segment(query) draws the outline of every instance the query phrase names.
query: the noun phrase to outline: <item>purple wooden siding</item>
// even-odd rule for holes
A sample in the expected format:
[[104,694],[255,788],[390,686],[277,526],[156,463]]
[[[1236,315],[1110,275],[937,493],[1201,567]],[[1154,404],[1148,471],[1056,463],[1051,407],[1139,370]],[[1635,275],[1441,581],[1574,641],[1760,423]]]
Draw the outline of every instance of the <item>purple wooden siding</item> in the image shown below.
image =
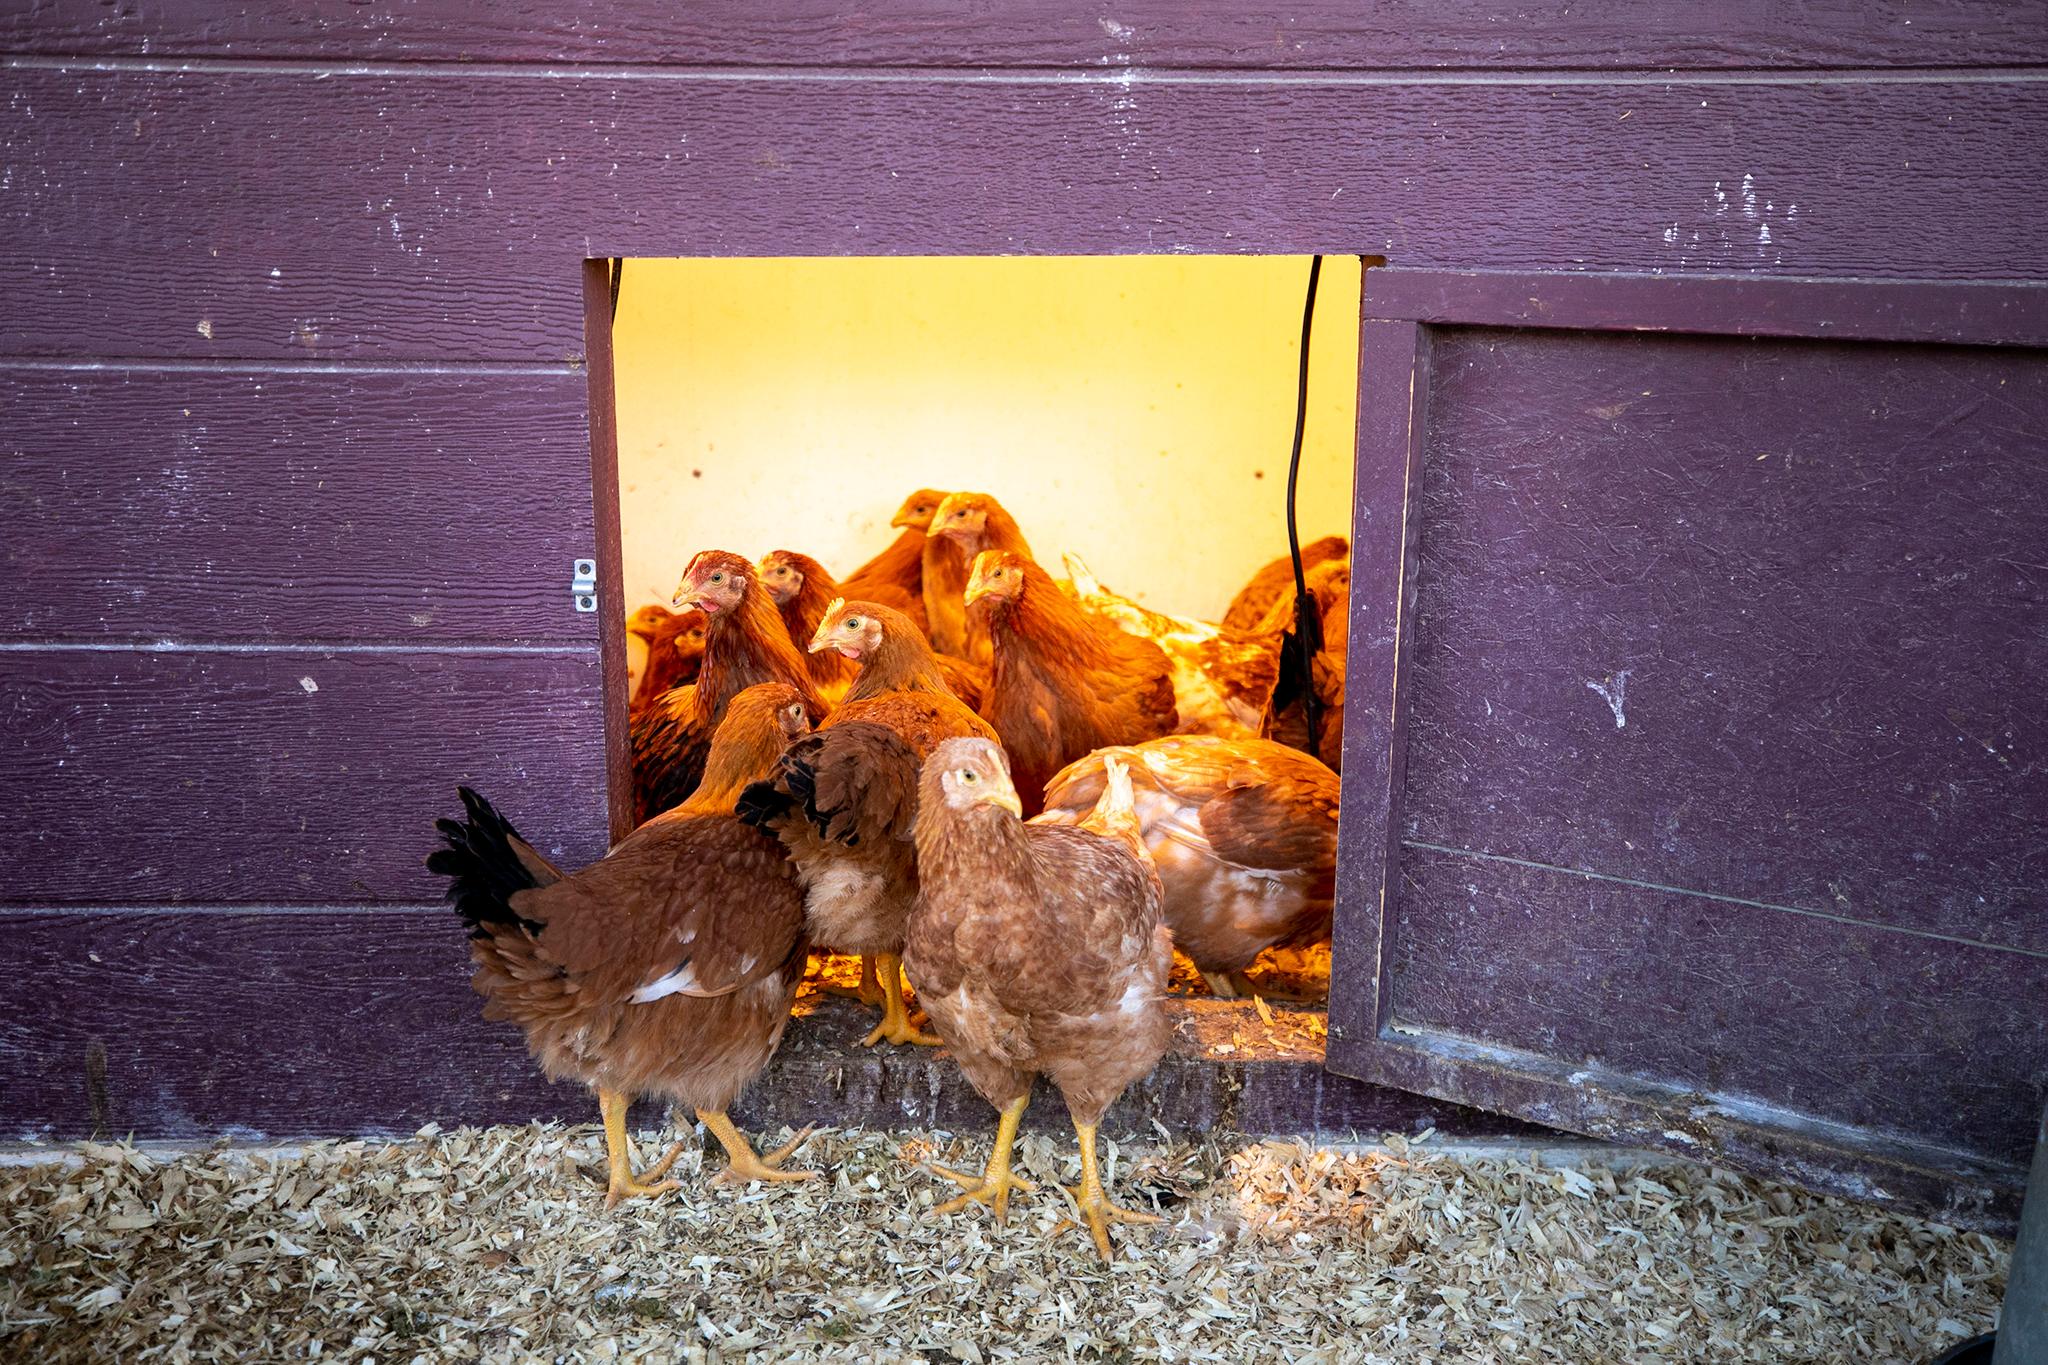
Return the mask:
[[1313,0],[1309,3],[1191,6],[1184,0],[1129,0],[1110,9],[1039,1],[993,6],[898,0],[856,5],[839,0],[792,0],[772,6],[729,0],[684,5],[648,0],[589,9],[538,0],[504,0],[485,6],[458,0],[312,0],[286,7],[252,7],[201,0],[113,8],[87,0],[71,0],[0,14],[0,46],[48,52],[169,57],[622,63],[694,66],[1159,67],[1289,70],[1439,68],[1455,70],[1780,69],[2018,65],[2048,62],[2048,37],[2030,9],[1997,0],[1947,0],[1877,7],[1844,0],[1803,0],[1769,5],[1710,5],[1654,0],[1623,11],[1564,0],[1502,4],[1497,0]]
[[509,74],[133,69],[127,67],[11,71],[15,107],[0,116],[0,159],[34,168],[0,198],[0,233],[13,242],[0,347],[18,354],[362,359],[483,358],[558,363],[584,354],[574,260],[583,256],[1361,251],[1384,254],[1397,265],[1526,270],[1561,268],[1961,279],[2044,278],[2037,225],[2048,218],[2048,156],[2028,131],[2048,124],[2048,83],[1906,82],[1354,83],[1329,80],[986,78],[968,73],[896,79]]
[[518,796],[522,828],[553,857],[585,862],[603,853],[605,828],[595,820],[604,791],[596,659],[589,649],[516,652],[278,649],[213,651],[187,643],[183,647],[0,653],[0,690],[24,703],[8,716],[0,786],[20,800],[0,903],[420,903],[441,894],[422,866],[436,816],[459,812],[455,783]]
[[0,406],[10,415],[5,439],[10,532],[0,557],[12,589],[0,607],[0,639],[98,642],[170,640],[593,646],[596,621],[566,609],[570,565],[594,549],[584,377],[574,372],[518,374],[483,372],[312,373],[263,365],[182,370],[54,364],[51,368],[0,368]]
[[[1354,666],[1380,682],[1405,647],[1400,733],[1364,725],[1347,784],[1388,772],[1390,796],[1352,789],[1345,948],[1377,969],[1343,979],[1331,1062],[1338,1070],[1556,1124],[1741,1163],[1775,1135],[1804,1143],[1798,1175],[1831,1188],[1925,1203],[1990,1224],[2011,1217],[2048,1075],[2048,713],[2037,701],[2048,658],[2048,354],[2042,350],[1579,331],[1579,327],[1739,325],[1717,314],[1728,285],[1405,277],[1397,270],[1369,281],[1367,311],[1517,321],[1524,299],[1545,300],[1548,329],[1422,327],[1413,404],[1384,402],[1361,440],[1378,469],[1409,452],[1408,516],[1389,520],[1390,487],[1360,525],[1361,578],[1413,576],[1403,627],[1355,635]],[[1784,331],[1856,314],[1855,288],[1776,285]],[[1952,335],[1976,324],[1953,297],[1927,300]],[[1391,868],[1365,839],[1394,810]],[[1416,336],[1411,322],[1372,321],[1366,335]],[[2045,311],[2036,303],[2010,329],[2032,338]],[[1407,557],[1385,537],[1394,524],[1413,540]]]
[[[267,11],[213,2],[110,7],[70,0],[0,14],[10,66],[0,128],[0,361],[9,415],[0,532],[19,591],[0,621],[7,680],[0,814],[14,831],[0,874],[22,931],[0,938],[0,969],[54,984],[49,1001],[0,1025],[8,1072],[43,1078],[0,1095],[0,1122],[78,1126],[79,1046],[105,1040],[112,1123],[145,1134],[248,1125],[284,1133],[537,1111],[535,1082],[511,1040],[478,1021],[416,862],[454,780],[484,783],[535,837],[580,857],[607,833],[594,622],[569,610],[567,560],[594,550],[614,564],[617,532],[578,471],[586,334],[583,258],[613,254],[1383,252],[1404,266],[2039,281],[2048,257],[2048,89],[2019,68],[2048,61],[2039,24],[1991,0],[1617,9],[1382,0],[1193,14],[1160,0],[1108,14],[921,3],[585,7],[322,1]],[[1403,531],[1402,461],[1361,471],[1361,544]],[[293,1068],[222,1071],[217,1043],[286,1027]],[[1413,326],[1372,353],[1413,356]],[[419,1051],[396,1041],[430,1015]]]

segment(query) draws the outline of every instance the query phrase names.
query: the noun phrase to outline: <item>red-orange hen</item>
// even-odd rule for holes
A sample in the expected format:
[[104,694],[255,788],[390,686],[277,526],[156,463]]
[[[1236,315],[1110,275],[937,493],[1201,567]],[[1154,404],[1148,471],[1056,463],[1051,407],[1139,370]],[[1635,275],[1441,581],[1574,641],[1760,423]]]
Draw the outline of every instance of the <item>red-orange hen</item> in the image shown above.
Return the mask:
[[[801,649],[812,639],[829,606],[843,596],[836,581],[818,560],[797,552],[779,549],[762,558],[758,567],[760,578],[774,600],[792,643]],[[804,656],[807,669],[822,698],[829,703],[838,701],[852,681],[857,670],[853,662],[835,651],[811,651]]]
[[702,613],[692,610],[677,613],[652,602],[638,609],[629,620],[627,630],[647,644],[647,661],[631,697],[628,710],[637,712],[649,706],[665,691],[695,681],[701,667],[707,621]]
[[742,1088],[764,1068],[781,1037],[805,965],[803,899],[793,870],[778,843],[732,816],[741,787],[768,771],[788,734],[806,729],[807,701],[792,687],[764,684],[733,698],[710,750],[704,783],[686,803],[635,830],[600,861],[566,876],[543,859],[486,800],[464,787],[465,820],[438,822],[445,846],[427,859],[430,870],[449,879],[448,896],[470,929],[475,989],[486,998],[485,1017],[517,1023],[549,1078],[588,1085],[599,1097],[609,1159],[608,1205],[624,1197],[657,1195],[677,1186],[661,1180],[682,1146],[636,1177],[624,1120],[634,1096],[658,1095],[694,1111],[727,1149],[732,1162],[719,1179],[805,1179],[778,1166],[796,1143],[763,1159],[733,1127],[725,1112]]
[[767,682],[781,682],[798,690],[814,718],[822,717],[825,709],[813,686],[803,658],[791,640],[772,599],[747,560],[728,551],[702,551],[691,560],[676,593],[677,605],[701,611],[708,619],[703,660],[697,682],[667,691],[631,719],[636,821],[642,822],[684,800],[699,784],[714,733],[730,700],[745,688]]
[[743,818],[774,832],[788,849],[805,889],[811,934],[823,945],[872,958],[884,1015],[864,1042],[936,1043],[911,1027],[903,1001],[899,960],[907,922],[919,892],[912,832],[917,815],[919,774],[924,760],[941,741],[958,736],[995,737],[992,728],[950,692],[931,648],[907,616],[875,602],[835,602],[818,627],[810,647],[857,661],[860,673],[842,704],[817,733],[795,743],[783,754],[772,777],[749,788],[739,806]]
[[965,595],[974,562],[981,553],[996,550],[1032,559],[1031,549],[1013,517],[993,497],[985,493],[957,492],[948,495],[935,511],[929,530],[932,548],[927,550],[924,597],[932,641],[939,652],[987,662],[991,647],[985,624],[967,612]]
[[928,526],[945,493],[923,488],[907,497],[890,523],[901,531],[897,538],[877,556],[859,567],[840,585],[842,595],[857,600],[872,600],[906,613],[923,633],[928,629],[923,602],[923,568]]
[[986,621],[994,650],[988,692],[980,711],[1000,735],[1028,815],[1042,808],[1044,784],[1066,764],[1104,746],[1137,743],[1174,732],[1178,719],[1170,661],[1156,644],[1127,634],[1069,600],[1037,564],[1017,554],[989,550],[978,557],[967,593],[971,611]]

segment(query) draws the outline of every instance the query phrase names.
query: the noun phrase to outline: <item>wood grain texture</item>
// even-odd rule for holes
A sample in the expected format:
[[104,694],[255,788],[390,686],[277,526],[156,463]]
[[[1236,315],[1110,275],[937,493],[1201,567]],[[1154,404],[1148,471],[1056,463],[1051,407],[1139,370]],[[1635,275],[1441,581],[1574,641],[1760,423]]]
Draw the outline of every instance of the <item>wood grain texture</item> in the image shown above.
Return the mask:
[[[1607,1075],[1654,1077],[1695,1094],[1700,1107],[1756,1105],[2023,1170],[2048,1085],[2048,960],[1993,950],[1958,951],[1949,944],[1410,847],[1405,850],[1395,952],[1393,1021],[1402,1030],[1502,1044]],[[1684,1152],[1685,1142],[1669,1138],[1659,1145]]]
[[969,76],[892,79],[347,74],[17,69],[0,123],[0,167],[14,167],[13,190],[0,198],[0,278],[12,305],[0,323],[0,352],[41,355],[560,359],[582,354],[580,260],[587,256],[1358,251],[1385,254],[1398,265],[1995,279],[2048,276],[2048,141],[2032,134],[2048,117],[2048,85],[2013,81],[1567,85],[1100,80],[1047,76],[992,83]]
[[443,890],[423,870],[436,818],[457,810],[455,786],[467,782],[490,796],[550,858],[587,863],[607,846],[596,654],[540,655],[70,652],[0,652],[0,823],[10,832],[0,856],[0,904],[324,904],[429,901]]
[[13,588],[0,608],[0,638],[17,640],[338,641],[596,644],[597,617],[575,613],[568,590],[574,559],[595,552],[582,375],[0,370],[0,403],[11,416],[0,449],[7,533],[0,557]]
[[1420,571],[1403,835],[1411,839],[2048,953],[2048,714],[2037,693],[2048,664],[2048,352],[1445,330],[1435,340],[1429,450],[1422,461]]
[[[517,1028],[481,1019],[462,930],[451,911],[417,908],[293,914],[12,914],[0,919],[0,970],[39,989],[0,995],[0,1136],[63,1139],[104,1131],[147,1138],[286,1138],[350,1133],[405,1134],[424,1124],[524,1122],[536,1118],[594,1122],[595,1104],[577,1087],[549,1085],[529,1058]],[[1521,1135],[1532,1130],[1517,1122],[1325,1075],[1312,1058],[1243,1065],[1205,1061],[1182,1048],[1111,1114],[1105,1132],[1152,1135],[1154,1116],[1174,1129],[1349,1136],[1433,1126],[1453,1135]],[[773,1065],[736,1111],[747,1126],[813,1123],[974,1131],[992,1127],[993,1111],[968,1087],[951,1059],[924,1049],[863,1050],[853,1045],[868,1023],[856,1007],[832,1004],[793,1022]],[[95,1043],[107,1051],[106,1087],[96,1107],[84,1058]],[[1065,1112],[1056,1099],[1036,1105],[1038,1127],[1066,1132]],[[665,1118],[652,1104],[640,1106],[635,1119],[651,1127]]]
[[2029,8],[1985,0],[1927,0],[1882,6],[1839,0],[1753,5],[1699,5],[1662,0],[1620,9],[1547,0],[1369,0],[1285,5],[1189,5],[1180,0],[1129,0],[1111,10],[1038,2],[989,7],[937,0],[893,0],[855,6],[843,0],[798,0],[772,9],[725,0],[681,6],[644,1],[597,10],[526,0],[480,5],[459,0],[314,0],[284,8],[239,6],[219,0],[158,0],[119,7],[66,0],[11,8],[0,18],[0,46],[10,51],[175,57],[768,65],[1177,66],[1278,70],[1328,68],[1613,68],[1999,65],[2048,61],[2048,37]]

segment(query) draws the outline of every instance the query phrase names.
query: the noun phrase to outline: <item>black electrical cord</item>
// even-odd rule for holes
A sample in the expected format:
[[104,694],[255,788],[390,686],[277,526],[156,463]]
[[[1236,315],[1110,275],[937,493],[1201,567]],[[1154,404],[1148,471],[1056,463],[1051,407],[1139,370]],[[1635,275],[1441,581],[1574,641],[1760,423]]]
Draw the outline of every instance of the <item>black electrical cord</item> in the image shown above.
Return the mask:
[[609,290],[611,319],[615,322],[618,308],[623,275],[624,258],[611,258]]
[[1296,493],[1304,436],[1309,393],[1310,349],[1316,297],[1323,256],[1317,253],[1312,260],[1302,321],[1297,388],[1297,406],[1287,481],[1286,520],[1296,593],[1294,643],[1298,653],[1302,702],[1309,736],[1309,752],[1320,753],[1322,706],[1314,688],[1312,664],[1322,645],[1321,619],[1316,604],[1307,591],[1296,517]]

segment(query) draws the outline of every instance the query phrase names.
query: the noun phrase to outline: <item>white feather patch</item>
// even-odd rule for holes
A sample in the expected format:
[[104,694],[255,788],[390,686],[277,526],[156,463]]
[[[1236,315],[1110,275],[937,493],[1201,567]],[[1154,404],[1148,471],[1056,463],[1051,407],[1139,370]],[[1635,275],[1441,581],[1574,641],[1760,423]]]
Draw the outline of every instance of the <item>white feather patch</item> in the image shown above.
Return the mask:
[[699,993],[701,988],[690,964],[686,961],[676,969],[647,983],[633,992],[629,998],[632,1003],[648,1003],[671,995],[683,993]]

